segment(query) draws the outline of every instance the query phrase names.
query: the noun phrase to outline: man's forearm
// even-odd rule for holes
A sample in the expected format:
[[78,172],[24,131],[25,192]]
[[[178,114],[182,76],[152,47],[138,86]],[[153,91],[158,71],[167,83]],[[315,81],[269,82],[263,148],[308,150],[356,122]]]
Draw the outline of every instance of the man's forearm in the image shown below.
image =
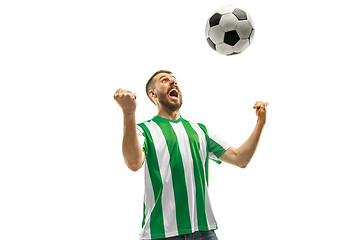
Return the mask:
[[131,114],[125,114],[124,112],[124,133],[123,137],[122,148],[124,159],[126,164],[131,170],[136,171],[141,168],[143,159],[143,154],[138,138],[137,139],[136,126],[135,113]]
[[265,124],[265,121],[260,121],[258,118],[255,128],[250,136],[237,150],[237,154],[238,158],[241,163],[242,166],[246,166],[250,161],[255,152],[258,145],[263,128]]

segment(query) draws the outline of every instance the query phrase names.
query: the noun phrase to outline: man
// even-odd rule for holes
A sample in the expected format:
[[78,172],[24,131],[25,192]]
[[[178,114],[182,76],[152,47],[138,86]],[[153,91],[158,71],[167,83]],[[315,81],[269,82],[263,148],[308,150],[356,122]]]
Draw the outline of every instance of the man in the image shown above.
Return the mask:
[[214,230],[218,228],[212,210],[207,190],[208,174],[208,163],[211,158],[219,163],[224,162],[243,168],[247,166],[255,151],[266,120],[266,102],[256,102],[254,106],[258,118],[256,126],[249,138],[237,149],[230,146],[208,130],[204,125],[185,120],[181,116],[179,110],[182,104],[182,95],[176,79],[170,71],[160,70],[153,75],[146,84],[146,91],[149,98],[158,107],[158,114],[153,119],[137,125],[135,120],[136,100],[136,94],[124,89],[120,89],[115,93],[114,98],[123,110],[124,118],[124,131],[122,149],[125,163],[131,170],[136,171],[144,165],[145,181],[144,214],[140,239],[171,239],[175,240],[186,239],[217,240]]

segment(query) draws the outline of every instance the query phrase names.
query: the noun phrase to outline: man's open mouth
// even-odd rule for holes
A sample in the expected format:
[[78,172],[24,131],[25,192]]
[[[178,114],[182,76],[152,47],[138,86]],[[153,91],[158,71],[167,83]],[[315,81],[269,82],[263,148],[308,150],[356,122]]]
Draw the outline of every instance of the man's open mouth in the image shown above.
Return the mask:
[[178,98],[179,92],[178,94],[178,90],[174,88],[175,89],[173,89],[169,92],[169,96],[172,97]]

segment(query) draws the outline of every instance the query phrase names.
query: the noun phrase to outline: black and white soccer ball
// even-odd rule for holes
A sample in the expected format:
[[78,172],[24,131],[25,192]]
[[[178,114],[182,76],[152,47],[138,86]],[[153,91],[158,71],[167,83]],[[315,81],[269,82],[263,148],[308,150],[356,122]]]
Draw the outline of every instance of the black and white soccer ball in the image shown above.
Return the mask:
[[222,54],[227,55],[231,55],[240,53],[244,51],[251,43],[253,39],[255,30],[253,21],[247,12],[233,6],[226,6],[219,9],[214,13],[211,16],[207,21],[206,26],[206,37],[207,41],[211,48]]

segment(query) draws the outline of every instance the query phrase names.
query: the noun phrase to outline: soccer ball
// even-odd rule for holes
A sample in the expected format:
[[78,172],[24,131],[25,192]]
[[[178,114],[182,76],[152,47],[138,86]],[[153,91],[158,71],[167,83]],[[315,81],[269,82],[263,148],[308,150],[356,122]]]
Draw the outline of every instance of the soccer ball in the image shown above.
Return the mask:
[[240,9],[233,6],[226,6],[219,9],[214,13],[211,16],[207,21],[206,26],[206,37],[207,41],[211,48],[222,54],[227,55],[231,55],[240,53],[246,49],[249,46],[253,39],[255,30],[253,22],[248,13]]

